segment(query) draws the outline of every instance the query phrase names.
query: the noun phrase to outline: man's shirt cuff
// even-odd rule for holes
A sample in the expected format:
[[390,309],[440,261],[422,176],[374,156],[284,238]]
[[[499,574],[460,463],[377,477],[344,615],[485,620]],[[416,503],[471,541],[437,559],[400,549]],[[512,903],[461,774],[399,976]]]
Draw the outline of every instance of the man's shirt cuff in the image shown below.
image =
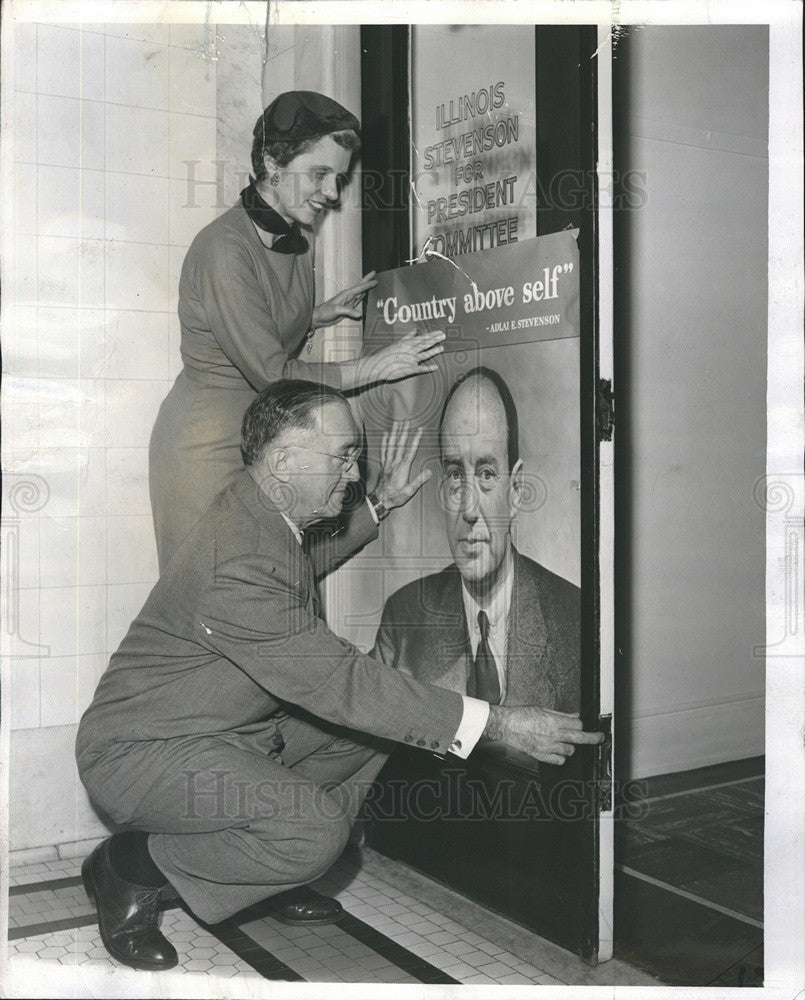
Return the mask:
[[489,714],[489,703],[466,695],[463,698],[463,712],[461,722],[449,750],[458,757],[466,759],[472,751],[483,733],[487,723]]
[[373,504],[369,499],[368,495],[365,496],[365,501],[369,509],[372,518],[375,524],[379,526],[380,522],[376,512]]

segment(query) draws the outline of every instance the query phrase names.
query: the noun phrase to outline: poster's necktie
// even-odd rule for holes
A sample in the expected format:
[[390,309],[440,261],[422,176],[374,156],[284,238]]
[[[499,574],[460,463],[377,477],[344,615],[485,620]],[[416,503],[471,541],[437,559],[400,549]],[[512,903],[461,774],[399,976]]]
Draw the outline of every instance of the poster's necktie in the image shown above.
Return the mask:
[[497,665],[488,642],[489,630],[489,620],[486,612],[480,610],[478,614],[478,625],[480,633],[480,639],[477,649],[474,663],[475,685],[475,697],[496,705],[500,703],[501,693]]

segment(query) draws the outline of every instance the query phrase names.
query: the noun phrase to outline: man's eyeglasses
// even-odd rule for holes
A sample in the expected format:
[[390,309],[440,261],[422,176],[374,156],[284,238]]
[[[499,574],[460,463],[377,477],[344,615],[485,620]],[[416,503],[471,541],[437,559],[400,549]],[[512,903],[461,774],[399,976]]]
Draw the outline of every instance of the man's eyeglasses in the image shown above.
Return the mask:
[[357,466],[360,456],[360,452],[352,453],[348,455],[339,455],[309,448],[305,446],[297,445],[292,446],[310,453],[332,458],[340,462],[345,472],[354,466]]

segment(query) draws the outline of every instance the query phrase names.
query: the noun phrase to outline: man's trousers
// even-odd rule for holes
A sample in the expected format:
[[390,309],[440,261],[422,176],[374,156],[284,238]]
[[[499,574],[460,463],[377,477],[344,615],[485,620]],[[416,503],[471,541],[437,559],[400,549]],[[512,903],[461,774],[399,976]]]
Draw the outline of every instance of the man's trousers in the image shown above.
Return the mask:
[[[150,834],[148,844],[153,860],[200,920],[215,923],[267,897],[308,882],[325,873],[342,852],[367,791],[387,757],[389,745],[360,734],[347,733],[310,717],[284,715],[272,717],[270,727],[254,727],[251,731],[117,745],[114,754],[82,769],[82,778],[94,800],[114,821]],[[137,795],[114,794],[115,788],[137,787]],[[133,785],[126,776],[137,775]]]

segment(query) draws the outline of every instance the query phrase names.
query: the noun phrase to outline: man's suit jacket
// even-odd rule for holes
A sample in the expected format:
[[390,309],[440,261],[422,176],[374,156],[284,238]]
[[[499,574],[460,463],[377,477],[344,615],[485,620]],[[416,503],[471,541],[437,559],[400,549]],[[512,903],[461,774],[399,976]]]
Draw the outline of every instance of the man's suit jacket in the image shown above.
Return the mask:
[[[221,494],[170,561],[111,661],[81,722],[77,739],[78,766],[91,792],[93,763],[117,754],[125,768],[125,745],[133,741],[153,741],[156,768],[159,741],[213,734],[271,733],[271,715],[283,704],[295,705],[327,721],[372,735],[445,753],[462,719],[463,703],[458,694],[423,684],[367,656],[329,630],[317,611],[312,564],[282,517],[246,471]],[[149,777],[128,776],[135,785]]]
[[[514,578],[507,639],[507,688],[505,706],[532,705],[573,713],[579,709],[580,597],[579,588],[514,550]],[[412,582],[401,588],[387,600],[372,655],[419,679],[463,693],[473,693],[468,688],[472,663],[472,652],[464,612],[460,575],[454,564],[444,570]]]

